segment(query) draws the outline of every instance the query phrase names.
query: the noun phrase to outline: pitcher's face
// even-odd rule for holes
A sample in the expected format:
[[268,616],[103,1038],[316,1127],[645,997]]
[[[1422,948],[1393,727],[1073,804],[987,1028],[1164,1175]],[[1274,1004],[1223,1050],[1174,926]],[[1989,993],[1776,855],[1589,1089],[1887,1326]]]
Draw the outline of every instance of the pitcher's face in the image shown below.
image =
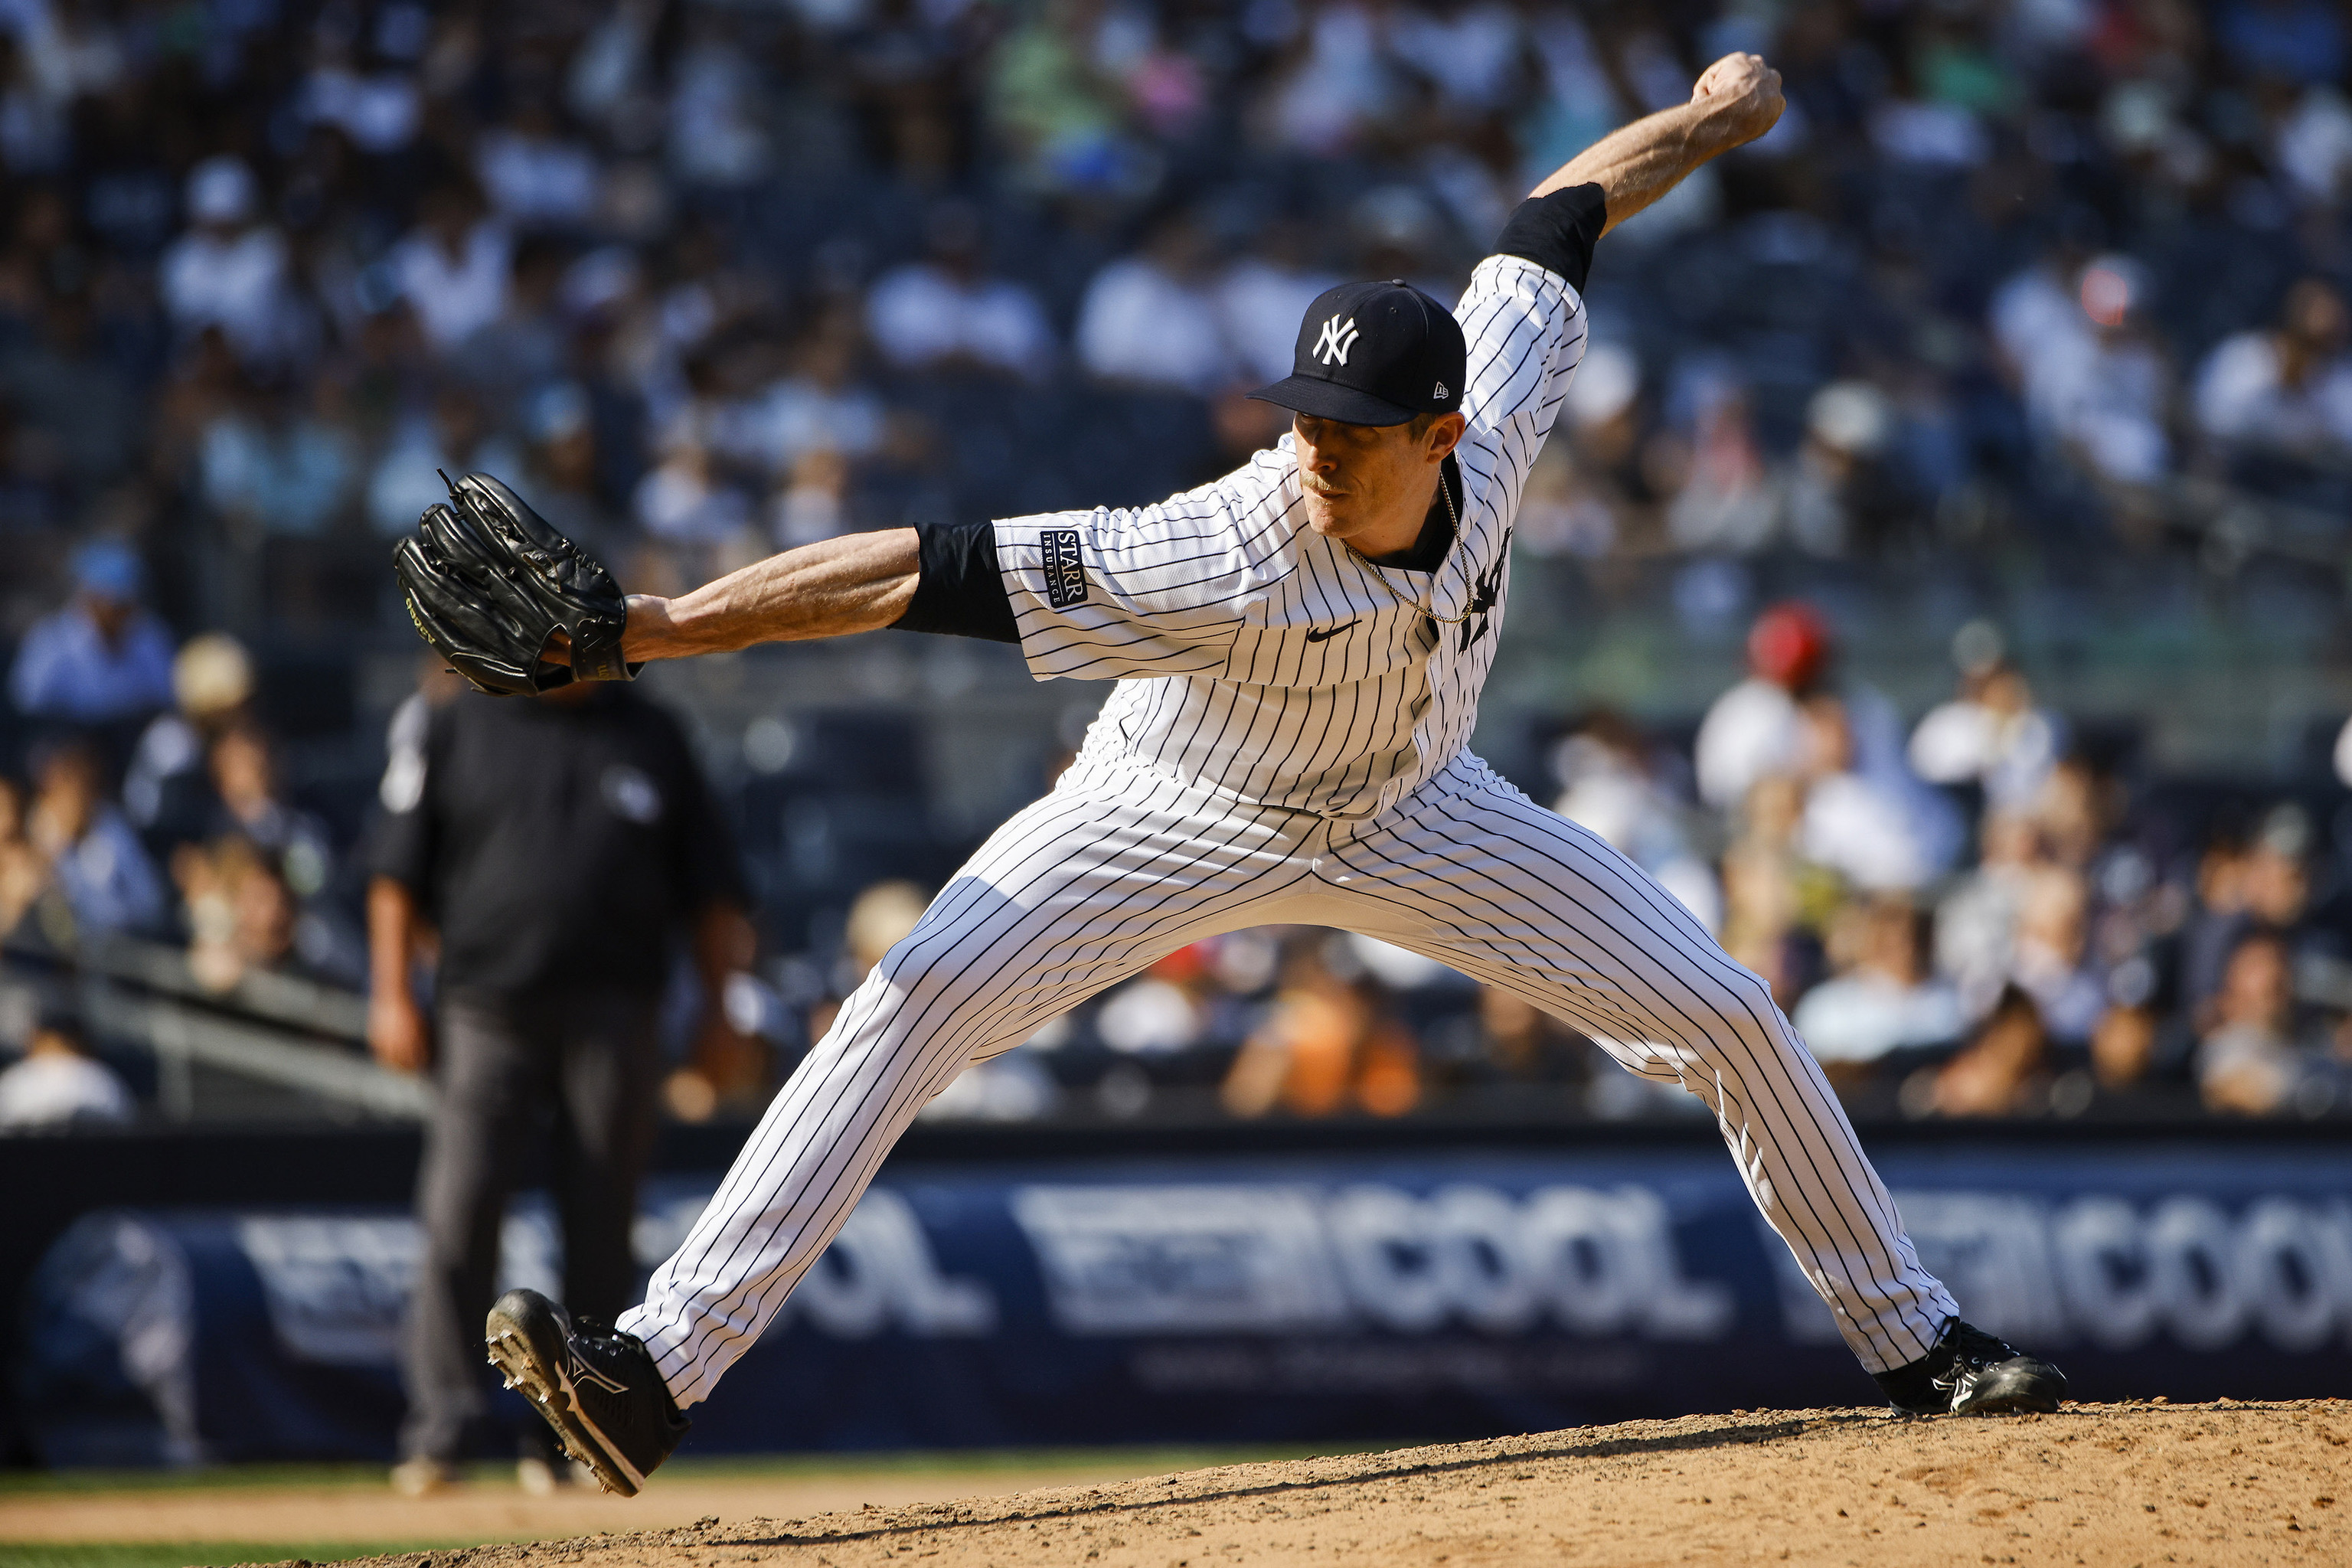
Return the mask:
[[[1416,435],[1412,422],[1386,426],[1354,425],[1297,412],[1292,423],[1307,522],[1318,532],[1379,554],[1411,547],[1433,491],[1438,466],[1458,439],[1464,424],[1457,414],[1439,417]],[[1384,538],[1402,526],[1411,530],[1400,543]]]

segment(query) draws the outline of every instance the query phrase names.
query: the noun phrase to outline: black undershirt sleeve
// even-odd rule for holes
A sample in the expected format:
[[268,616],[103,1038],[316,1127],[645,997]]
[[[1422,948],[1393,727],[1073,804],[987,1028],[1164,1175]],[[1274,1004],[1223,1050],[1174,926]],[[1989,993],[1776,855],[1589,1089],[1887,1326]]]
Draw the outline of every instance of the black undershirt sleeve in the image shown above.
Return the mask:
[[1585,286],[1594,248],[1607,221],[1605,198],[1600,184],[1586,184],[1524,201],[1514,211],[1495,247],[1495,253],[1526,258],[1563,278],[1580,293]]
[[916,524],[919,539],[919,583],[910,608],[893,625],[893,629],[952,635],[1016,644],[1021,640],[1013,612],[999,570],[992,521],[974,523]]

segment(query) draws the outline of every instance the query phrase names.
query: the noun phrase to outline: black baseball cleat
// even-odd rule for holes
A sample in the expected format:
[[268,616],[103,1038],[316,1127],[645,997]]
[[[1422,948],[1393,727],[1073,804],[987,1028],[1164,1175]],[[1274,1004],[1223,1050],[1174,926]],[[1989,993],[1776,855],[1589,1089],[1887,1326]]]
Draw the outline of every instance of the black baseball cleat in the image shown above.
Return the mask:
[[499,1298],[488,1314],[486,1328],[488,1359],[511,1388],[523,1392],[548,1422],[569,1454],[589,1468],[604,1489],[628,1498],[642,1489],[646,1476],[672,1453],[691,1425],[677,1409],[651,1355],[636,1337],[584,1318],[574,1321],[561,1306],[536,1291],[513,1289]]
[[1986,1415],[2016,1412],[2055,1412],[2067,1391],[2066,1377],[2050,1362],[2019,1351],[1992,1335],[1955,1318],[1928,1355],[1906,1366],[1874,1375],[1895,1412],[1910,1415]]

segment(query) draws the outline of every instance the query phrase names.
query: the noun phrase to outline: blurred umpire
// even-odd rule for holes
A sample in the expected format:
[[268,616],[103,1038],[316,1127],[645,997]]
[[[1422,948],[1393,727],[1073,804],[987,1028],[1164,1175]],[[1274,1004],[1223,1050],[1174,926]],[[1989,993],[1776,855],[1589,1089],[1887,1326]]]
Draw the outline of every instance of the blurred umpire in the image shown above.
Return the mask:
[[[409,1410],[394,1484],[413,1495],[446,1485],[490,1410],[480,1328],[492,1300],[504,1207],[541,1125],[552,1124],[551,1185],[562,1223],[565,1301],[574,1310],[609,1319],[635,1297],[630,1227],[661,1104],[663,1067],[656,1026],[678,938],[688,940],[705,992],[703,1055],[732,1059],[721,994],[728,975],[750,963],[752,942],[736,850],[677,724],[660,709],[614,683],[580,683],[535,698],[458,697],[436,708],[416,698],[395,717],[368,906],[372,976],[370,1046],[387,1068],[433,1074],[436,1093],[416,1198],[425,1247],[404,1345]],[[413,964],[438,942],[434,1007],[429,1020],[412,990]],[[543,1458],[527,1454],[520,1468],[527,1486],[552,1481]]]

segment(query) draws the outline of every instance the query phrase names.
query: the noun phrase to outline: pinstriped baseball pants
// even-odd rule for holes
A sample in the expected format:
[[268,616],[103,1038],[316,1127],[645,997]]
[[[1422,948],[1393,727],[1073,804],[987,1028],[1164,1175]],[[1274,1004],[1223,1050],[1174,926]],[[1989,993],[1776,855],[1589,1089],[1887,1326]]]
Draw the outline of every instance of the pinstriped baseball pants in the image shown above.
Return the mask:
[[681,1407],[700,1400],[761,1331],[833,1237],[916,1111],[968,1066],[1014,1047],[1055,1016],[1192,941],[1255,924],[1297,922],[1355,930],[1422,953],[1517,994],[1589,1036],[1633,1073],[1679,1084],[1708,1105],[1759,1210],[1790,1247],[1867,1370],[1883,1371],[1923,1357],[1956,1309],[1944,1286],[1924,1269],[1834,1096],[1760,979],[1731,961],[1680,904],[1592,833],[1536,805],[1466,752],[1381,816],[1356,822],[1242,805],[1091,747],[1049,794],[1000,827],[845,1005],[833,1028],[785,1084],[688,1237],[618,1325],[646,1341]]

